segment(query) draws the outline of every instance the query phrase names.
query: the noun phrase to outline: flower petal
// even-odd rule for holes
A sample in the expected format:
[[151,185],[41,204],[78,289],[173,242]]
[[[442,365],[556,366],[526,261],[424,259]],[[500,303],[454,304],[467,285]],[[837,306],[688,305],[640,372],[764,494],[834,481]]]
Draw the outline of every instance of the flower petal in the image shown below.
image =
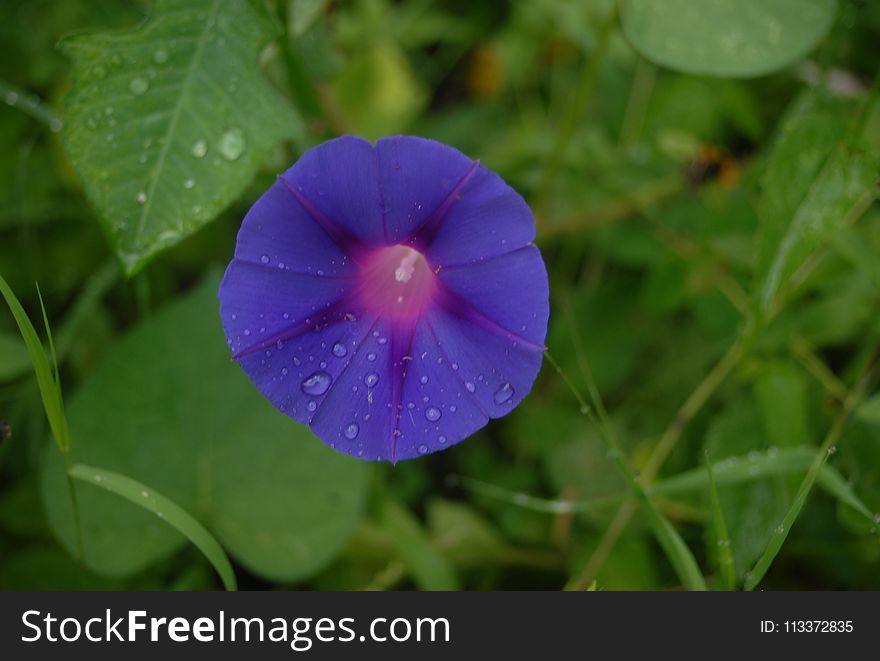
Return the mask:
[[379,185],[384,211],[385,234],[388,243],[393,244],[405,241],[434,215],[442,216],[464,187],[478,164],[454,148],[433,140],[410,136],[395,136],[378,140],[376,144],[379,166]]
[[279,339],[285,339],[300,334],[329,310],[335,310],[334,304],[343,299],[352,284],[346,279],[307,275],[276,267],[235,259],[229,264],[220,287],[221,317],[225,333],[234,356],[274,344]]
[[425,227],[420,232],[420,241],[425,247],[426,256],[435,268],[470,263],[483,260],[522,248],[534,240],[536,231],[534,218],[524,199],[497,175],[484,167],[479,165],[435,228]]
[[346,254],[291,196],[285,185],[279,181],[272,185],[257,201],[246,215],[238,235],[234,258],[257,264],[294,270],[299,272],[330,276],[353,276],[354,266]]
[[[531,245],[486,261],[441,269],[438,276],[445,287],[473,307],[473,311],[505,330],[510,337],[518,337],[541,348],[544,344],[549,314],[549,293],[547,272],[539,251],[535,246]],[[460,307],[460,303],[451,303]]]
[[461,364],[450,360],[441,346],[428,323],[423,323],[418,326],[414,335],[405,377],[402,382],[401,407],[399,411],[398,430],[394,451],[397,460],[414,458],[444,449],[463,440],[487,424],[490,415],[480,407],[480,403],[468,389],[461,377]]
[[[376,325],[376,318],[361,318],[354,320],[344,319],[310,328],[297,336],[239,357],[239,363],[263,395],[285,414],[305,424],[313,424],[322,409],[332,413],[331,417],[344,418],[344,412],[351,409],[351,402],[354,394],[344,383],[345,375],[351,372],[353,363],[357,363],[359,351],[371,331]],[[343,405],[326,403],[328,399],[343,394]],[[320,435],[328,444],[332,444],[331,436]]]
[[293,199],[330,233],[335,242],[343,249],[357,249],[359,244],[370,246],[383,245],[385,240],[378,180],[378,155],[369,141],[351,136],[344,136],[321,144],[305,152],[296,163],[281,176]]
[[[498,333],[493,329],[460,316],[454,311],[437,310],[431,312],[424,320],[436,340],[436,346],[444,360],[456,375],[471,400],[489,418],[496,418],[507,414],[529,393],[542,362],[543,351],[538,347]],[[446,398],[446,405],[454,403],[458,398],[458,391],[437,393]]]
[[357,348],[352,351],[344,370],[335,376],[332,386],[319,403],[318,411],[310,421],[313,431],[326,443],[337,450],[368,460],[392,460],[393,413],[391,402],[393,383],[391,372],[391,337],[393,330],[389,321],[380,317],[372,320]]

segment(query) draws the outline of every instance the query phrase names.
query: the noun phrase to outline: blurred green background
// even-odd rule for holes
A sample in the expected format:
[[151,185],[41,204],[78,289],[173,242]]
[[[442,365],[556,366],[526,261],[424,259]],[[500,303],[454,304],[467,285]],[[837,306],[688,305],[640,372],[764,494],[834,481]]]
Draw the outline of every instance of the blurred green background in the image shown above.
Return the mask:
[[[471,2],[463,0],[284,0],[224,6],[216,29],[249,53],[226,91],[213,101],[222,133],[216,170],[184,188],[211,185],[217,195],[196,206],[167,206],[180,225],[133,269],[115,237],[127,221],[123,204],[144,204],[127,166],[109,167],[90,130],[115,143],[114,118],[135,133],[119,133],[120,149],[150,132],[151,113],[178,102],[161,87],[164,45],[122,91],[89,92],[114,47],[127,54],[127,39],[70,43],[80,74],[55,45],[64,34],[81,31],[126,35],[154,11],[151,3],[120,0],[6,0],[0,17],[0,270],[41,332],[38,281],[53,330],[72,433],[72,459],[131,476],[172,499],[214,534],[233,561],[240,587],[256,589],[679,589],[684,585],[644,508],[638,509],[598,426],[557,372],[546,364],[532,393],[515,412],[446,452],[392,466],[367,464],[337,454],[261,400],[227,356],[215,302],[216,280],[231,257],[238,225],[250,205],[305,148],[335,135],[419,134],[451,144],[500,174],[531,203],[551,281],[550,352],[591,411],[603,408],[587,396],[593,380],[609,417],[607,427],[658,511],[687,545],[710,589],[759,585],[764,589],[880,589],[880,403],[873,366],[880,333],[880,208],[876,203],[880,137],[876,79],[880,65],[880,4],[871,0],[812,0],[795,13],[784,0],[766,2],[787,12],[767,44],[795,44],[779,58],[729,31],[721,0],[679,16],[680,1],[551,0]],[[79,559],[61,453],[52,441],[35,379],[12,315],[0,313],[0,417],[11,433],[0,445],[0,589],[217,589],[220,583],[204,556],[158,517],[93,486],[78,484],[85,558]],[[114,95],[116,112],[88,130],[85,107]],[[828,459],[799,511],[795,499],[815,458]],[[271,102],[257,105],[236,86],[260,79]],[[169,68],[188,47],[168,19]],[[221,17],[235,5],[255,16],[253,29]],[[243,156],[228,147],[240,128],[248,138]],[[697,26],[709,47],[674,32]],[[754,2],[733,13],[749,18]]]

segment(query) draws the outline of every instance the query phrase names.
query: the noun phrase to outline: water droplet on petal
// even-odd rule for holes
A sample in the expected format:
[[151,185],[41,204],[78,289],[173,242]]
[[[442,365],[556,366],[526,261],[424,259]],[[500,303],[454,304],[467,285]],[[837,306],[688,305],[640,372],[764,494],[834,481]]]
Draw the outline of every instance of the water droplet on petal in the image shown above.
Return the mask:
[[313,412],[316,410],[317,406],[316,402],[314,400],[310,400],[307,404],[306,408],[309,412]]
[[367,387],[372,387],[376,385],[379,379],[379,375],[375,373],[368,373],[364,378],[364,382]]
[[465,388],[469,391],[467,392],[474,393],[475,391],[475,385],[473,382],[467,381],[469,382],[465,382]]
[[425,416],[428,421],[433,422],[439,420],[441,416],[441,412],[438,408],[434,407],[428,407],[425,411]]
[[420,383],[423,385],[427,384],[429,380],[429,376],[425,375],[420,378]]
[[268,264],[270,260],[268,256],[266,255],[262,255],[260,259],[261,263],[264,264]]
[[304,393],[311,395],[320,396],[327,392],[331,384],[332,380],[331,376],[327,373],[319,370],[311,375],[302,382],[301,388]]
[[440,435],[438,439],[439,443],[444,444],[446,443],[447,439],[447,437],[443,435]]
[[207,143],[203,140],[197,140],[193,145],[191,151],[192,155],[197,158],[203,158],[207,154],[208,148]]
[[238,159],[245,150],[246,144],[245,135],[241,128],[230,128],[224,131],[220,139],[218,146],[218,150],[225,159],[232,161]]
[[351,423],[344,429],[344,434],[350,441],[356,438],[359,432],[359,425],[356,423]]
[[494,402],[499,405],[503,404],[511,399],[514,393],[513,387],[508,383],[504,383],[494,394]]
[[345,346],[341,343],[338,342],[333,345],[332,349],[332,353],[337,357],[345,357],[347,354],[347,350]]
[[371,352],[367,354],[367,360],[371,362],[373,362],[376,360],[377,356],[374,352]]
[[428,450],[428,446],[424,444],[420,444],[417,449],[419,454],[423,455],[427,454]]
[[149,84],[147,80],[143,78],[135,78],[130,81],[129,86],[129,90],[134,94],[138,96],[142,95],[148,90]]

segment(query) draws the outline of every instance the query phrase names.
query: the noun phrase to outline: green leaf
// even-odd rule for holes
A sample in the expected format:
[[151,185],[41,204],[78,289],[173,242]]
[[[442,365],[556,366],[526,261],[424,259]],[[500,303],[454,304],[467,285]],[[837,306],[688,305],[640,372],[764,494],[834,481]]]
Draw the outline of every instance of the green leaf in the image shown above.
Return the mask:
[[[850,103],[816,89],[806,93],[796,101],[783,121],[777,140],[768,158],[762,181],[763,195],[759,209],[760,223],[756,297],[762,309],[767,310],[787,281],[814,251],[851,220],[853,215],[864,209],[873,197],[880,167],[880,153],[871,142],[870,130],[880,113],[874,104],[867,111],[864,133],[854,121],[853,109]],[[851,138],[846,131],[855,128]]]
[[707,588],[701,572],[692,553],[672,524],[664,517],[649,499],[644,498],[644,510],[648,517],[649,522],[659,543],[683,584],[689,591],[705,591]]
[[98,209],[106,233],[128,274],[136,273],[154,254],[175,244],[209,222],[244,190],[273,146],[299,134],[300,122],[288,105],[258,71],[260,49],[278,34],[278,27],[261,2],[245,0],[157,0],[149,19],[135,31],[79,34],[66,37],[59,46],[73,61],[73,82],[64,104],[64,145],[91,201]]
[[795,366],[785,361],[772,361],[762,366],[754,384],[754,397],[759,409],[766,438],[771,446],[790,447],[804,444],[810,440],[807,428],[807,412],[806,387],[802,372]]
[[706,454],[706,472],[709,484],[710,506],[711,506],[714,535],[716,541],[718,557],[718,563],[722,580],[724,590],[733,590],[735,583],[734,571],[735,565],[731,547],[731,543],[712,470],[712,465]]
[[423,590],[451,591],[460,589],[458,577],[451,563],[432,543],[417,520],[401,505],[385,497],[380,504],[378,518],[379,524],[388,537],[419,588]]
[[488,566],[501,561],[510,556],[504,540],[497,530],[472,507],[462,503],[434,498],[427,503],[427,517],[434,544],[459,567]]
[[836,0],[681,0],[621,0],[621,20],[624,33],[635,48],[647,58],[661,65],[687,73],[717,76],[748,77],[766,74],[785,67],[811,51],[830,28],[836,11]]
[[[240,368],[231,361],[219,322],[216,298],[217,278],[209,278],[198,290],[156,314],[109,350],[104,361],[71,399],[68,412],[74,443],[71,460],[123,474],[169,497],[203,524],[240,563],[259,575],[279,581],[293,581],[314,573],[330,561],[347,541],[359,519],[367,486],[368,465],[329,449],[302,426],[283,415],[259,394]],[[105,576],[131,575],[180,549],[185,540],[154,516],[112,495],[80,485],[77,489],[82,516],[86,565]],[[57,452],[45,452],[42,465],[42,492],[50,525],[67,548],[73,548],[73,530],[64,469]]]
[[223,549],[210,533],[189,514],[169,499],[140,483],[125,476],[98,468],[79,464],[70,467],[69,475],[74,478],[101,488],[120,496],[154,514],[165,521],[192,542],[207,558],[220,576],[226,589],[233,591],[238,587],[233,569]]
[[[55,442],[62,451],[67,451],[70,446],[70,436],[67,419],[65,415],[61,389],[48,362],[45,352],[34,327],[20,303],[4,278],[0,275],[0,291],[14,317],[26,346],[37,380],[42,401]],[[48,329],[44,310],[44,320]]]

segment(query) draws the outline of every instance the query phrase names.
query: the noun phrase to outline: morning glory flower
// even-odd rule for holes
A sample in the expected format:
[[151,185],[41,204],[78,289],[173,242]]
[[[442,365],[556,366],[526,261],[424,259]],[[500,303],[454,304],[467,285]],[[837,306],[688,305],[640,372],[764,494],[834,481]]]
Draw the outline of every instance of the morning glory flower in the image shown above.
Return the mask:
[[452,446],[512,410],[528,394],[541,365],[549,312],[548,276],[538,248],[534,245],[535,221],[525,201],[497,175],[453,148],[428,139],[405,136],[382,138],[376,144],[348,135],[311,148],[258,199],[241,224],[234,255],[219,290],[222,323],[233,356],[260,391],[281,411],[307,426],[330,447],[363,459],[395,461],[414,458]]

